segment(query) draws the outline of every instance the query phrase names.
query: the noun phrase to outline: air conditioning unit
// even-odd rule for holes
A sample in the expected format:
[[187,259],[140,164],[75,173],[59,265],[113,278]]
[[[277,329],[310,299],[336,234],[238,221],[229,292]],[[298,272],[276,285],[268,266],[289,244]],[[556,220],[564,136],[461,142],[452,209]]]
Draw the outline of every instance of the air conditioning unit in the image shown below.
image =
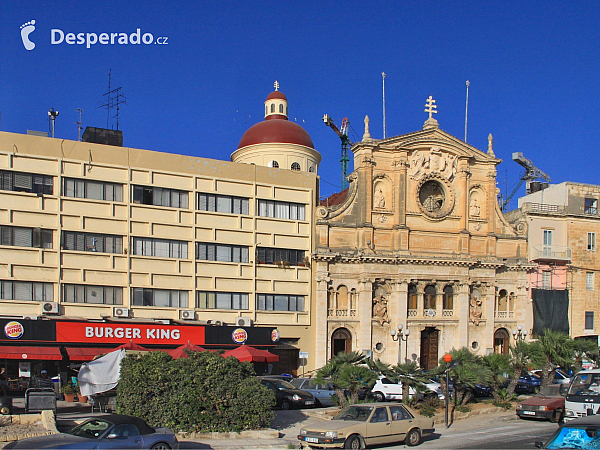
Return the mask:
[[251,318],[247,317],[239,317],[237,318],[236,319],[236,325],[242,327],[250,327],[253,325],[253,321]]
[[130,312],[128,308],[120,307],[114,307],[113,310],[113,316],[116,317],[124,318],[128,318],[130,314]]
[[207,320],[207,324],[212,325],[218,326],[222,326],[223,324],[223,322],[219,320]]
[[46,315],[50,315],[55,314],[53,315],[59,314],[59,304],[55,302],[46,302],[42,303],[42,314]]
[[195,318],[195,311],[193,310],[180,310],[179,312],[179,316],[181,320],[194,320]]

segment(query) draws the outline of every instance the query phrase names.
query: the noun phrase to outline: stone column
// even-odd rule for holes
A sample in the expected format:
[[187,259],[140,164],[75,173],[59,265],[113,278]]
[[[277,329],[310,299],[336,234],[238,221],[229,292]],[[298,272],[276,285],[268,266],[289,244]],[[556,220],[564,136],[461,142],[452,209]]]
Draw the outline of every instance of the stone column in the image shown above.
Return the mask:
[[426,285],[424,282],[419,281],[417,284],[417,317],[423,318],[424,302],[424,289]]
[[[328,315],[327,300],[328,286],[331,278],[326,275],[326,271],[324,271],[316,277],[316,298],[314,314],[315,320],[315,368],[319,368],[326,364],[329,357],[328,328]],[[321,272],[321,265],[326,266],[326,263],[317,263],[317,273]]]
[[456,330],[455,343],[455,348],[460,348],[469,345],[469,327],[470,323],[469,319],[470,309],[470,287],[467,281],[462,281],[455,284],[455,293],[454,312],[458,317],[458,326]]
[[436,314],[435,316],[438,320],[443,317],[443,291],[444,283],[438,282],[434,280],[431,282],[435,283],[436,291],[436,309],[435,307]]
[[[408,281],[406,280],[391,282],[392,287],[391,300],[388,304],[390,321],[390,330],[394,329],[398,332],[398,324],[401,324],[404,328],[408,327],[408,303],[407,299],[408,287]],[[395,365],[398,361],[398,342],[393,340],[389,334],[387,343],[387,347],[393,350],[388,362]],[[403,362],[404,349],[403,347],[406,343],[402,342],[401,355]]]
[[372,351],[372,344],[371,340],[372,334],[372,318],[373,296],[372,290],[374,281],[373,279],[363,278],[359,280],[359,284],[357,313],[360,323],[356,338],[356,351],[368,350]]
[[[484,348],[493,348],[495,326],[494,307],[496,299],[496,289],[494,285],[490,284],[484,284],[482,287],[483,313],[483,317],[486,321],[485,337],[486,347]],[[487,346],[488,342],[492,345]]]

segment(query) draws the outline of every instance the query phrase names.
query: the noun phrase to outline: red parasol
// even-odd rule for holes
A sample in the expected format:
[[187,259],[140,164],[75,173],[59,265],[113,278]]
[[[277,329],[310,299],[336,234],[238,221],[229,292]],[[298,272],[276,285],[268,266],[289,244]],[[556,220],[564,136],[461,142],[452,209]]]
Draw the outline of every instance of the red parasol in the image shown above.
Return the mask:
[[270,362],[274,362],[279,361],[279,356],[268,351],[259,349],[246,345],[242,345],[234,349],[229,350],[222,354],[223,357],[234,357],[241,361],[249,361],[255,363]]
[[185,344],[180,346],[175,349],[166,352],[175,359],[188,357],[186,350],[191,351],[202,352],[207,350],[197,345],[193,344],[189,341]]
[[148,349],[135,343],[131,340],[130,341],[114,349],[114,350],[118,350],[123,349],[127,351],[152,351]]

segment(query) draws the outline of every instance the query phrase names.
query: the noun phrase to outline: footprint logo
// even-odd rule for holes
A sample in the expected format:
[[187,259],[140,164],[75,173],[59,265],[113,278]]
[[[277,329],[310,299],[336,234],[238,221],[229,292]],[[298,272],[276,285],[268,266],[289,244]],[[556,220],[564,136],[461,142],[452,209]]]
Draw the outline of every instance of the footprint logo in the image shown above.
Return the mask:
[[21,35],[24,46],[26,50],[33,50],[35,47],[35,43],[29,40],[29,36],[35,29],[35,20],[31,20],[31,21],[26,23],[21,26]]

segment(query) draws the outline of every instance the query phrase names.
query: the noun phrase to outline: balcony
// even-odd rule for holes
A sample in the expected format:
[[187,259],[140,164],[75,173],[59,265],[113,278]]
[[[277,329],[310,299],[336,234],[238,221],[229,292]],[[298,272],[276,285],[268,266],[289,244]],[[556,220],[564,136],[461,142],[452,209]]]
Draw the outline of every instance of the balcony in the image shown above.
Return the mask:
[[566,263],[571,261],[571,248],[566,246],[542,245],[532,246],[532,261],[553,261],[564,262]]

